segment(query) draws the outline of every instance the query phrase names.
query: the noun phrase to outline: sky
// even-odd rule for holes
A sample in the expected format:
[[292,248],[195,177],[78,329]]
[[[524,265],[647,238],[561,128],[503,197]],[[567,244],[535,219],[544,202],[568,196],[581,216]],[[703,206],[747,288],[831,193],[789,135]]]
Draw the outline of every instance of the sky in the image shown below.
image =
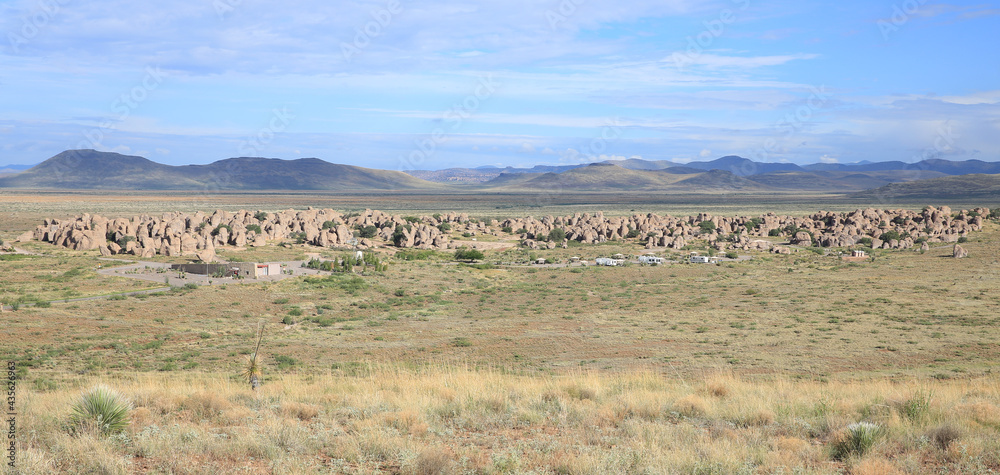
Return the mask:
[[94,149],[142,156],[167,165],[206,163],[230,157],[320,158],[331,162],[394,170],[579,163],[626,158],[687,162],[736,155],[766,162],[829,163],[895,160],[914,162],[928,158],[1000,161],[1000,2],[937,2],[930,0],[879,0],[823,2],[744,0],[697,1],[673,0],[336,1],[178,0],[167,2],[99,0],[0,0],[0,165],[38,163],[67,149]]

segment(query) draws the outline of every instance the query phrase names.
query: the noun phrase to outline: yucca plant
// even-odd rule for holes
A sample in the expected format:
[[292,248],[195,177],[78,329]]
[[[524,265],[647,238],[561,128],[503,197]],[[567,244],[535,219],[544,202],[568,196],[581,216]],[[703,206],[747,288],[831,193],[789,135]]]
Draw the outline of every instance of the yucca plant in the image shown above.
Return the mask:
[[117,392],[103,385],[99,385],[80,396],[79,400],[74,404],[70,420],[71,427],[76,432],[90,428],[94,428],[102,435],[113,435],[124,431],[129,423],[129,413],[131,409],[131,403],[123,396]]
[[833,458],[840,460],[847,458],[853,455],[862,456],[870,450],[876,443],[883,433],[883,429],[880,425],[869,422],[856,422],[848,425],[845,430],[834,441],[832,448],[832,454]]
[[262,376],[261,365],[258,359],[259,350],[261,345],[264,333],[264,323],[259,323],[257,331],[257,335],[255,349],[250,355],[247,355],[246,361],[241,375],[250,385],[252,390],[256,390],[260,385],[260,380]]

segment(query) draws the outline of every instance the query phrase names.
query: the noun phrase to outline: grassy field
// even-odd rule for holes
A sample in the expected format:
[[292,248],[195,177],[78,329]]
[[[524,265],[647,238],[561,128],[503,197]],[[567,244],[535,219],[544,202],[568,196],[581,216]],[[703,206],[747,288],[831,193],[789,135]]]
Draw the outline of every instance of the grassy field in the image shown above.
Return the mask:
[[[712,265],[627,266],[622,268],[466,265],[444,252],[380,252],[389,270],[365,274],[334,274],[276,282],[184,287],[149,295],[49,304],[49,300],[124,292],[156,284],[96,274],[97,251],[76,252],[38,243],[17,245],[38,255],[1,256],[0,298],[44,304],[4,312],[0,356],[18,368],[18,466],[26,473],[206,473],[775,473],[990,473],[1000,470],[1000,383],[994,370],[1000,358],[1000,224],[990,223],[963,244],[971,257],[953,260],[949,244],[927,251],[876,251],[871,262],[848,263],[804,249],[790,255],[747,253],[751,259]],[[99,383],[119,390],[133,405],[131,426],[113,438],[71,428],[71,408],[82,392]],[[645,252],[635,241],[563,249],[487,251],[485,263],[545,258],[552,261]],[[254,393],[238,376],[260,321],[265,323],[263,388]],[[346,251],[277,246],[224,256],[258,260],[304,259],[308,251],[332,258]],[[51,209],[32,208],[26,197],[18,219],[0,232],[5,240],[39,222],[43,213],[76,207],[53,200]],[[121,216],[168,204],[91,197],[97,207],[121,206]],[[875,423],[869,451],[847,443],[861,437],[859,422]],[[227,205],[256,210],[252,203],[234,201]],[[87,211],[115,214],[80,205],[72,214]],[[263,210],[292,206],[283,200]]]

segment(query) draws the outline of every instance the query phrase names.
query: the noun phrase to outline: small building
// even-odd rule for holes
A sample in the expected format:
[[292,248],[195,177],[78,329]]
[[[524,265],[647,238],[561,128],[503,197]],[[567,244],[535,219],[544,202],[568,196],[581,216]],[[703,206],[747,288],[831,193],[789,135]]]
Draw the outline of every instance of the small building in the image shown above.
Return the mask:
[[845,261],[852,262],[862,262],[868,260],[868,254],[864,250],[856,249],[852,250],[850,256],[842,256],[841,259]]
[[280,264],[272,263],[267,264],[256,264],[256,271],[254,277],[268,276],[271,275],[281,275],[281,268]]
[[537,260],[536,258],[535,264],[543,265],[544,264],[547,262],[545,258],[538,258]]
[[186,264],[173,264],[170,269],[187,273],[203,275],[218,275],[227,277],[248,278],[258,278],[264,276],[272,276],[281,275],[281,265],[276,263],[247,263],[240,262],[236,263],[212,264],[208,263]]

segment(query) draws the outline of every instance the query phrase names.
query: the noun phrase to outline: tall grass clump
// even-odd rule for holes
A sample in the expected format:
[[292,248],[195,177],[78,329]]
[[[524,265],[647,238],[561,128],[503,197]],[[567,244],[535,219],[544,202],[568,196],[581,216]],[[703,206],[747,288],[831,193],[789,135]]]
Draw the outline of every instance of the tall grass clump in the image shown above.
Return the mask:
[[836,436],[833,442],[831,455],[834,459],[841,460],[854,456],[862,457],[876,444],[883,433],[882,427],[877,424],[869,422],[856,422],[848,425],[844,431]]
[[125,397],[113,390],[103,385],[98,385],[86,393],[82,394],[73,407],[70,419],[70,425],[73,431],[77,432],[91,428],[96,429],[100,434],[105,436],[117,434],[125,430],[129,423],[129,415],[131,408],[131,404]]

